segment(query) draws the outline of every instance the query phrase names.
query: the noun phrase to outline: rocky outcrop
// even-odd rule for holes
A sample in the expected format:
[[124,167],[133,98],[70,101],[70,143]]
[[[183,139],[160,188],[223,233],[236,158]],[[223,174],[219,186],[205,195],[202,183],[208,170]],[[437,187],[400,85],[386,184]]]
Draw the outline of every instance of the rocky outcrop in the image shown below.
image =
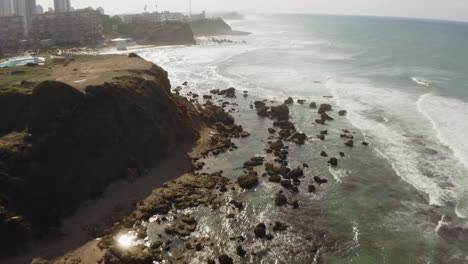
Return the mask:
[[229,35],[233,33],[232,29],[223,19],[219,18],[214,18],[216,19],[203,19],[190,22],[189,24],[195,36],[204,36],[225,35]]
[[135,40],[142,45],[177,45],[196,44],[193,33],[191,27],[187,24],[182,22],[176,21],[167,21],[162,24],[159,24],[152,27],[145,26],[134,24],[127,25],[128,29],[123,32],[124,35]]

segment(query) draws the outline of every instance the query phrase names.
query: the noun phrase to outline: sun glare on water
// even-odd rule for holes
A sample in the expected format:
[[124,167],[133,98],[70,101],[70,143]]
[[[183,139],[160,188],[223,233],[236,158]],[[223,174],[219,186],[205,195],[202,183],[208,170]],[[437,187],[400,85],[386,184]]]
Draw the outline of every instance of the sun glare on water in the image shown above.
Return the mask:
[[135,243],[135,239],[137,238],[133,235],[129,234],[122,234],[118,236],[116,240],[117,240],[117,244],[122,248],[126,249],[132,247]]

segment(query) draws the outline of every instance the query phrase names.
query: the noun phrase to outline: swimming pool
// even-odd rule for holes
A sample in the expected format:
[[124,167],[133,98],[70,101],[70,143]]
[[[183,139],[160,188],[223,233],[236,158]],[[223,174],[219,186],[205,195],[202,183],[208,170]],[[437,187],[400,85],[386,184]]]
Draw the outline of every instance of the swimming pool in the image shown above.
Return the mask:
[[43,63],[47,60],[45,58],[41,57],[31,57],[27,58],[23,58],[11,59],[5,62],[1,63],[0,64],[0,68],[7,67],[23,66],[29,63]]

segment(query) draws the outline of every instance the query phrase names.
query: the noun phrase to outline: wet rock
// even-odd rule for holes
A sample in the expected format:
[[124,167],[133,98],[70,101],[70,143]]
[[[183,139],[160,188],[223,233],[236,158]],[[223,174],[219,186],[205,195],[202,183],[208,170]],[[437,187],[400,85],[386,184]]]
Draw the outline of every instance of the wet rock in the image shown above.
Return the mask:
[[185,218],[187,219],[181,218],[193,224],[190,224],[180,219],[175,221],[177,222],[167,226],[164,230],[166,234],[171,235],[178,235],[184,237],[186,237],[190,235],[196,228],[197,224],[195,220],[190,218]]
[[305,163],[303,164],[303,168],[309,168],[309,165]]
[[263,164],[264,158],[262,157],[254,157],[252,158],[248,161],[244,163],[244,168],[251,167],[259,166]]
[[183,86],[187,86],[188,84],[188,82],[186,81],[182,83]]
[[319,114],[323,114],[329,111],[332,111],[332,106],[329,104],[321,104],[319,107],[318,112]]
[[333,167],[336,167],[338,164],[338,159],[333,157],[334,158],[329,158],[331,159],[327,162]]
[[215,95],[219,94],[220,89],[219,91],[219,89],[214,89],[209,91],[211,92],[209,93],[215,94]]
[[311,193],[315,193],[316,189],[317,188],[313,185],[309,185],[308,188],[308,192]]
[[280,120],[276,121],[272,124],[276,127],[280,127],[282,129],[289,129],[295,131],[295,127],[293,123],[289,121],[285,120]]
[[261,101],[255,101],[254,103],[255,109],[260,109],[258,108],[264,107],[266,106],[265,102]]
[[275,150],[279,150],[284,146],[282,141],[279,140],[270,144],[270,149]]
[[341,152],[339,153],[340,157],[343,157],[341,158],[345,157],[345,153]]
[[217,263],[213,260],[209,259],[207,262],[207,264],[215,264]]
[[297,102],[299,104],[303,104],[307,101],[303,99],[302,99],[298,99]]
[[288,202],[286,196],[282,193],[281,192],[276,195],[275,202],[276,206],[283,206],[287,204]]
[[323,184],[324,184],[328,182],[328,180],[320,178],[321,177],[315,176],[314,179],[315,182],[320,185]]
[[317,108],[317,106],[316,102],[311,102],[309,106],[310,108],[315,109]]
[[328,135],[328,130],[324,130],[319,132],[321,133],[319,134],[324,135]]
[[320,155],[322,156],[320,157],[328,157],[328,154],[324,151],[322,151]]
[[344,143],[344,144],[349,147],[353,147],[354,145],[354,141],[352,140],[350,140]]
[[219,256],[218,260],[220,264],[233,264],[233,259],[227,255],[222,255],[220,256]]
[[241,137],[244,138],[251,136],[250,135],[250,133],[246,131],[242,131],[240,134]]
[[290,180],[282,180],[281,182],[281,186],[287,189],[292,189],[293,187],[293,185]]
[[365,146],[368,146],[369,144],[369,143],[364,141],[364,142],[361,143]]
[[321,119],[327,121],[332,121],[335,119],[333,118],[326,113],[322,113],[321,115]]
[[242,202],[233,200],[229,203],[231,204],[239,210],[243,210],[244,208],[244,204]]
[[293,208],[294,209],[298,209],[300,206],[298,201],[297,200],[295,201],[291,204]]
[[273,128],[268,128],[268,132],[271,134],[277,133],[275,132],[277,131]]
[[211,100],[213,97],[210,95],[203,95],[203,98],[207,100]]
[[293,104],[294,102],[294,100],[290,97],[287,99],[286,99],[284,103],[287,104]]
[[284,105],[275,106],[271,107],[271,114],[272,118],[275,118],[279,120],[288,120],[289,118],[289,109],[287,105],[283,104]]
[[320,119],[316,119],[315,122],[318,124],[325,125],[325,120]]
[[251,174],[247,174],[249,175],[244,175],[238,178],[237,182],[240,187],[244,189],[251,189],[258,185],[258,176]]
[[339,116],[343,116],[347,115],[347,111],[345,110],[341,110],[338,112]]
[[325,139],[325,135],[317,135],[316,137],[321,140],[324,141]]
[[303,133],[296,132],[292,137],[292,141],[296,144],[301,145],[305,144],[305,140],[307,139],[307,136]]
[[273,175],[269,177],[269,181],[271,182],[275,182],[276,183],[281,182],[281,176],[277,175]]
[[264,106],[257,108],[257,115],[262,117],[266,117],[270,115],[270,113],[268,111],[268,107]]
[[232,87],[229,88],[224,90],[219,91],[218,95],[225,95],[225,97],[231,98],[235,98],[236,96],[236,89]]
[[279,136],[283,138],[287,138],[287,137],[291,136],[291,131],[288,129],[283,129],[279,132]]
[[295,169],[289,172],[287,175],[289,178],[296,179],[304,176],[304,174],[303,169],[298,167],[298,168]]
[[279,222],[275,222],[273,227],[273,231],[278,232],[286,231],[288,227],[286,224]]
[[243,249],[241,245],[238,245],[236,249],[236,251],[238,255],[238,256],[242,257],[242,258],[246,256],[247,252]]
[[266,236],[266,225],[263,223],[261,223],[257,225],[254,230],[254,233],[257,238],[265,238]]

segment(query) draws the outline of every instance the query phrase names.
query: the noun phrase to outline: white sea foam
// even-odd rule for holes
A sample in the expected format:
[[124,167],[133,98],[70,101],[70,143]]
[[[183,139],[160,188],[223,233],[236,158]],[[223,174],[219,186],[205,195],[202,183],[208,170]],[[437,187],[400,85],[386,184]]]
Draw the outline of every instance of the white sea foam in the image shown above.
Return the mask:
[[419,77],[411,77],[411,80],[418,84],[423,86],[430,87],[431,84],[430,81],[424,79]]
[[330,166],[329,169],[329,171],[332,175],[337,183],[342,183],[342,179],[348,176],[350,172],[349,170],[344,169],[334,168]]
[[[441,205],[447,201],[455,199],[450,177],[452,172],[451,159],[442,159],[437,156],[429,157],[424,154],[425,146],[421,141],[428,140],[432,137],[431,126],[419,113],[416,106],[417,97],[394,89],[377,88],[362,80],[347,80],[339,83],[332,78],[327,82],[327,87],[331,90],[339,106],[349,111],[348,117],[352,124],[362,130],[378,142],[375,146],[377,150],[384,158],[388,159],[399,176],[418,190],[428,194],[430,205]],[[385,123],[385,118],[393,121]]]

